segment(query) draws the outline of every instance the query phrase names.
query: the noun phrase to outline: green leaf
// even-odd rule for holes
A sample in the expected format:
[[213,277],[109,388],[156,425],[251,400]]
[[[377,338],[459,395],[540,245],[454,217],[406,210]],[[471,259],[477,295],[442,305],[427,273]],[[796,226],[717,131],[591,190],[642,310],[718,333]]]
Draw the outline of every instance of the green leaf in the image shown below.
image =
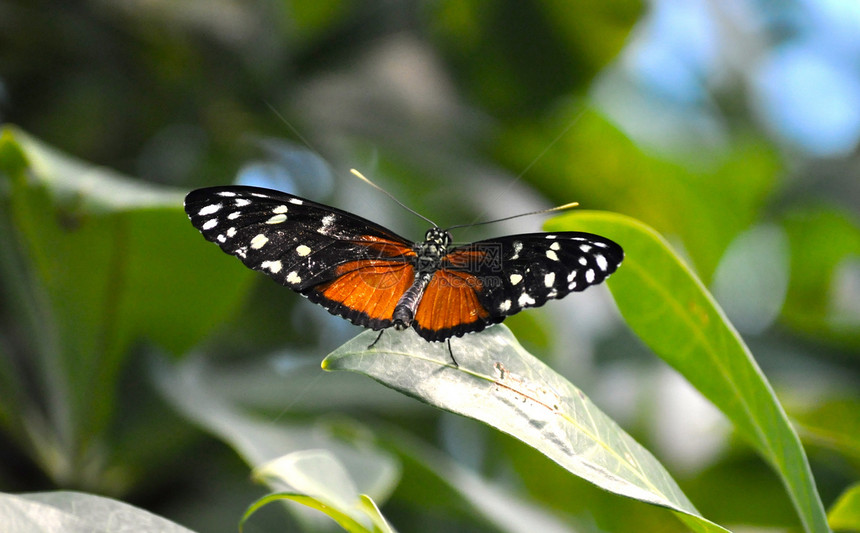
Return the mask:
[[452,341],[451,346],[460,367],[452,366],[446,343],[428,343],[410,330],[402,332],[387,331],[373,348],[367,349],[378,333],[367,331],[355,337],[326,357],[321,366],[327,370],[346,370],[363,373],[388,386],[439,408],[476,419],[512,435],[540,451],[571,472],[609,491],[674,510],[689,525],[699,531],[723,531],[720,527],[702,518],[656,459],[594,406],[582,392],[522,348],[507,328],[501,325]]
[[0,520],[3,524],[3,533],[52,533],[60,531],[67,533],[106,533],[120,531],[132,531],[144,533],[192,533],[191,531],[170,521],[143,510],[119,501],[99,496],[69,491],[58,491],[15,495],[0,493]]
[[326,450],[302,450],[287,454],[265,464],[255,470],[254,477],[272,486],[283,485],[290,491],[266,496],[251,506],[243,518],[243,523],[261,504],[285,497],[319,510],[327,514],[345,529],[352,532],[376,532],[389,533],[393,531],[382,516],[371,498],[358,492],[349,474],[338,459]]
[[[486,524],[495,530],[505,533],[532,533],[539,523],[541,533],[573,533],[578,530],[566,508],[561,512],[552,510],[537,499],[532,491],[523,492],[521,486],[511,487],[505,478],[483,477],[472,468],[463,465],[410,432],[392,427],[379,432],[379,439],[386,447],[397,453],[403,466],[403,477],[406,481],[399,486],[396,495],[399,504],[416,506],[424,514],[454,517],[474,525],[474,529],[486,529],[478,526]],[[550,466],[565,475],[566,471]],[[618,499],[608,493],[614,499],[613,504],[617,504]]]
[[737,429],[775,469],[782,478],[806,531],[828,531],[823,507],[805,453],[776,396],[744,343],[707,290],[658,233],[632,218],[610,213],[582,211],[552,219],[546,226],[551,231],[577,230],[593,232],[613,239],[624,247],[626,256],[623,264],[607,283],[626,322],[653,351],[676,369],[735,424]]
[[126,178],[108,170],[89,166],[61,155],[12,127],[4,127],[0,133],[0,274],[0,285],[12,295],[0,303],[16,322],[13,332],[21,337],[19,359],[30,365],[39,385],[25,397],[3,394],[4,409],[26,418],[18,425],[27,433],[17,438],[32,443],[27,448],[58,483],[106,488],[100,476],[107,460],[100,442],[112,420],[118,376],[132,345],[143,340],[152,341],[177,354],[186,351],[236,308],[250,284],[252,273],[224,257],[204,241],[188,222],[182,207],[183,192]]
[[843,493],[832,507],[828,515],[828,519],[831,527],[835,530],[860,531],[860,482],[850,487]]
[[251,516],[262,507],[270,503],[277,501],[290,501],[298,503],[319,511],[329,516],[339,525],[345,530],[354,533],[371,533],[375,530],[369,529],[363,524],[351,517],[348,513],[328,505],[316,498],[304,494],[288,492],[280,492],[267,495],[254,502],[245,512],[240,523],[240,531],[244,531],[244,525]]
[[[272,360],[265,359],[220,367],[203,363],[197,358],[189,358],[173,365],[161,365],[156,375],[156,382],[169,401],[181,412],[229,444],[252,466],[258,466],[286,452],[326,449],[338,462],[362,497],[385,503],[400,478],[409,479],[397,487],[398,505],[404,505],[404,498],[425,512],[449,516],[455,514],[476,523],[491,523],[501,532],[531,532],[537,522],[543,531],[558,533],[574,531],[565,521],[529,500],[523,499],[502,484],[481,478],[407,432],[389,426],[381,430],[377,424],[370,439],[371,429],[349,420],[315,416],[312,424],[291,422],[280,417],[276,423],[245,411],[239,407],[253,405],[255,412],[282,412],[286,403],[293,413],[352,406],[390,416],[413,420],[423,406],[400,394],[350,373],[322,374],[318,365],[296,365],[283,372],[272,372]],[[282,485],[270,485],[273,491],[283,489]],[[400,469],[409,469],[405,478]]]

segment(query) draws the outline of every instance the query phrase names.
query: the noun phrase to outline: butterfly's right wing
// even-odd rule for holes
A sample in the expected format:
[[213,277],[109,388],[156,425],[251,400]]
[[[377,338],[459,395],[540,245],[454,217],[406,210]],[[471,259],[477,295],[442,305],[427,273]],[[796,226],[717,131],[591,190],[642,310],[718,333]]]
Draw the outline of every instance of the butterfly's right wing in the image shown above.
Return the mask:
[[379,225],[353,214],[279,191],[247,186],[221,186],[194,190],[186,196],[185,209],[193,225],[209,240],[219,245],[226,253],[236,256],[248,267],[264,273],[278,282],[304,295],[334,313],[360,325],[377,329],[390,326],[394,306],[414,279],[412,243]]
[[479,298],[492,316],[509,316],[525,308],[541,306],[551,299],[560,299],[572,292],[578,292],[601,283],[619,267],[624,257],[623,249],[615,242],[602,236],[581,232],[557,232],[516,235],[474,243],[466,248],[498,252],[497,261],[485,260],[477,265],[478,275],[488,280],[487,288],[479,293]]
[[526,308],[541,306],[551,299],[559,299],[574,291],[579,291],[600,283],[616,270],[623,260],[623,250],[617,243],[597,235],[580,232],[559,232],[515,235],[477,242],[453,249],[444,257],[441,268],[430,282],[416,311],[413,327],[427,340],[441,340],[453,335],[460,336],[466,333],[480,330]]

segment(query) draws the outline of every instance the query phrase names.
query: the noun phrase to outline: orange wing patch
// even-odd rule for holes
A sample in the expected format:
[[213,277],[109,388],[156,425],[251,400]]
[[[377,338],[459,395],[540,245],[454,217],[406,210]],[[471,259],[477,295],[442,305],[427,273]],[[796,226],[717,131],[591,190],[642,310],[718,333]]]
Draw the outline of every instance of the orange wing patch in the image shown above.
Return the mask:
[[[437,332],[443,330],[454,329],[486,319],[490,315],[479,302],[476,292],[482,289],[480,279],[466,272],[447,270],[442,269],[436,272],[426,289],[415,314],[415,320],[421,329]],[[464,330],[473,330],[468,327]]]
[[334,312],[360,325],[385,327],[386,325],[376,321],[390,322],[396,305],[403,293],[410,287],[414,280],[414,271],[412,266],[407,263],[378,260],[360,260],[342,264],[337,269],[338,277],[330,282],[314,287],[313,291],[324,298],[319,302]]

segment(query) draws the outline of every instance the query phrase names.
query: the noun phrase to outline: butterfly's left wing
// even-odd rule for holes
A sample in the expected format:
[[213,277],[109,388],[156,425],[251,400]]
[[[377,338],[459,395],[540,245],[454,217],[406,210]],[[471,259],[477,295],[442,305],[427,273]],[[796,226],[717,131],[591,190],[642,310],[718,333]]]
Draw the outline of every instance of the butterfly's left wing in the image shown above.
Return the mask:
[[226,252],[237,257],[249,268],[257,270],[325,307],[331,313],[346,318],[356,324],[377,329],[391,326],[394,306],[414,280],[412,243],[381,226],[356,215],[280,191],[247,186],[221,186],[194,190],[186,196],[185,209],[192,223],[206,239],[217,244]]
[[416,312],[413,326],[426,340],[442,340],[453,335],[460,336],[469,332],[478,331],[526,308],[541,306],[551,299],[557,299],[600,283],[618,268],[624,257],[622,247],[607,238],[584,232],[561,232],[516,235],[476,242],[453,250],[444,257],[442,266],[428,285]]

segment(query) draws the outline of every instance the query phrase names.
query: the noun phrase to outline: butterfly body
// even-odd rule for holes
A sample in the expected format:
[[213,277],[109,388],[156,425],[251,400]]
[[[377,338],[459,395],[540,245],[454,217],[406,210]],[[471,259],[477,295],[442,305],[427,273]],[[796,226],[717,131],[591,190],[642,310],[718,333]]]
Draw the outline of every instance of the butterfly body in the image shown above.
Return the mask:
[[359,216],[282,192],[254,187],[226,186],[194,190],[186,196],[185,209],[192,223],[207,238],[251,268],[260,271],[326,308],[329,312],[373,330],[414,328],[427,341],[441,341],[484,329],[527,307],[535,307],[601,282],[619,267],[624,255],[620,246],[607,238],[583,232],[538,233],[507,236],[453,247],[451,233],[436,226],[428,230],[423,241],[413,242]]

